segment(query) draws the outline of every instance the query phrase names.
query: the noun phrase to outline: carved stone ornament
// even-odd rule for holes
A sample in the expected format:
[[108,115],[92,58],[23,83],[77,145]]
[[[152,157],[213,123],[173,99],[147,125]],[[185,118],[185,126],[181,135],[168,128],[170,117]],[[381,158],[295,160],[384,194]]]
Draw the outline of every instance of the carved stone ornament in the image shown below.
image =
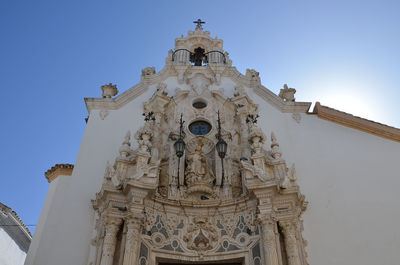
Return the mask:
[[[134,133],[132,140],[130,131],[120,137],[119,153],[113,162],[102,165],[104,172],[103,184],[92,202],[96,218],[93,224],[93,244],[90,248],[90,264],[104,265],[127,264],[153,265],[165,260],[177,263],[226,263],[236,259],[244,260],[247,265],[261,264],[278,265],[287,260],[290,265],[307,265],[304,241],[301,234],[302,230],[300,218],[307,205],[298,185],[294,163],[289,170],[276,137],[272,132],[270,147],[266,144],[266,131],[257,126],[257,118],[263,115],[246,91],[250,88],[255,91],[261,87],[258,71],[248,69],[245,76],[232,78],[233,84],[222,82],[220,78],[235,74],[227,53],[223,49],[221,40],[210,37],[209,32],[197,30],[189,32],[189,36],[176,39],[174,52],[169,52],[165,69],[156,74],[153,66],[142,70],[142,82],[138,89],[151,89],[155,92],[143,105],[144,125]],[[206,65],[191,65],[186,49],[191,52],[199,47],[204,50],[204,55],[213,50],[216,55],[209,57]],[[166,78],[174,78],[181,86],[173,92]],[[217,149],[217,143],[221,138],[227,143],[226,150]],[[180,153],[175,144],[180,138],[185,143]],[[122,96],[105,101],[110,104]],[[227,95],[223,92],[234,90],[233,94]],[[232,86],[221,87],[220,82]],[[180,126],[180,116],[185,123]],[[109,90],[107,96],[114,96]]]
[[109,112],[108,110],[101,110],[99,113],[99,115],[101,119],[102,120],[103,120],[108,116]]
[[283,100],[291,102],[294,102],[295,100],[294,93],[295,95],[296,91],[294,88],[290,88],[286,85],[288,84],[284,84],[283,89],[280,90],[279,97],[281,97]]
[[117,86],[112,84],[112,83],[107,84],[109,85],[105,85],[101,86],[102,92],[103,92],[102,95],[103,98],[111,98],[116,95],[117,95],[118,91]]
[[156,71],[155,72],[155,67],[147,67],[143,69],[142,70],[142,77],[146,77],[150,76],[155,75]]
[[249,134],[251,144],[252,152],[256,154],[260,154],[262,151],[263,144],[266,138],[264,134],[258,126],[253,125],[250,130],[250,136]]
[[218,233],[216,229],[214,224],[206,217],[201,217],[197,216],[193,218],[193,223],[190,223],[187,230],[187,234],[182,238],[187,244],[188,249],[199,251],[209,250],[213,248],[217,242],[218,238]]

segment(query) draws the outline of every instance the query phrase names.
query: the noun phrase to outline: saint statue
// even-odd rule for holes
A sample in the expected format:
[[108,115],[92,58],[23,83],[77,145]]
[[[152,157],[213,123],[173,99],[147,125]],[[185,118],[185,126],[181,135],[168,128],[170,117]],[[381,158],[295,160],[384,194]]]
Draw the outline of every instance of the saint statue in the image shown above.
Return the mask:
[[201,141],[197,146],[194,152],[188,155],[187,160],[188,165],[186,171],[186,180],[189,186],[190,185],[198,183],[203,183],[212,184],[214,180],[214,177],[212,172],[207,165],[206,159],[203,154],[202,149],[203,144]]

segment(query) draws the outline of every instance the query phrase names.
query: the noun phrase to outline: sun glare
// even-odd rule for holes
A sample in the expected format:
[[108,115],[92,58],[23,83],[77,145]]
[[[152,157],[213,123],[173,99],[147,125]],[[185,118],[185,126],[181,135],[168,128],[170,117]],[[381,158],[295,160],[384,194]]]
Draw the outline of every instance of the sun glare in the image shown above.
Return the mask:
[[323,90],[319,90],[317,101],[318,101],[323,105],[363,118],[375,121],[378,121],[382,120],[383,114],[379,105],[380,99],[375,99],[373,95],[372,91],[368,85],[352,82],[333,82],[329,83],[327,82],[323,88]]

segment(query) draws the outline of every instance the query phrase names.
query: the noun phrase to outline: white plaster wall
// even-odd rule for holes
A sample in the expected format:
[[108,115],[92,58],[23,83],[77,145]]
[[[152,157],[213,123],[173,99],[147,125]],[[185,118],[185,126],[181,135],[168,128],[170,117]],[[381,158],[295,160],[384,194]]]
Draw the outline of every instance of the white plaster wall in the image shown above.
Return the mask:
[[24,251],[23,252],[11,237],[10,237],[6,231],[4,231],[0,226],[0,265],[23,265],[25,260],[26,254]]
[[[27,259],[26,265],[50,265],[54,264],[63,265],[86,265],[94,220],[94,212],[90,201],[95,199],[95,194],[100,191],[101,186],[107,161],[113,163],[127,131],[131,129],[132,135],[143,125],[142,108],[142,102],[148,100],[155,91],[155,87],[153,86],[143,94],[118,110],[111,111],[105,119],[101,121],[98,110],[90,112],[89,118],[72,175],[68,177],[68,185],[64,185],[52,195],[52,183],[44,205],[43,214],[47,213],[46,218],[40,218],[38,226],[45,226],[39,235],[34,235],[32,246],[29,252],[30,260]],[[49,210],[45,210],[48,197],[51,205]],[[36,240],[39,244],[34,244]]]
[[[400,236],[397,227],[400,222],[400,212],[397,204],[400,198],[396,190],[400,183],[400,174],[397,167],[400,155],[400,144],[320,119],[313,115],[303,114],[300,124],[296,123],[289,114],[280,113],[277,109],[249,91],[250,95],[259,106],[260,112],[259,124],[263,129],[269,140],[271,131],[275,132],[288,165],[295,163],[301,191],[310,203],[304,218],[304,237],[309,243],[307,250],[309,256],[308,260],[311,265],[349,264],[354,265],[398,264],[399,259],[396,252],[400,247]],[[142,112],[142,102],[148,100],[155,90],[153,85],[146,92],[120,109],[112,111],[104,120],[99,119],[99,111],[92,111],[84,135],[72,176],[53,192],[51,184],[48,196],[52,204],[49,208],[47,197],[37,230],[41,234],[35,235],[26,265],[48,265],[52,264],[67,265],[86,265],[94,221],[91,201],[100,189],[107,161],[113,162],[118,155],[118,150],[128,129],[133,135],[143,123]],[[168,84],[169,95],[173,94],[176,87],[186,89],[187,85],[178,85],[174,77],[164,81]],[[232,96],[234,83],[223,78],[221,86],[225,88],[226,95]]]
[[400,173],[398,166],[400,159],[400,143],[385,139],[318,118],[316,115],[302,114],[299,125],[289,114],[279,113],[260,99],[255,97],[255,101],[260,105],[260,116],[259,123],[263,128],[268,137],[268,148],[270,143],[270,132],[274,131],[279,142],[283,156],[289,166],[295,162],[298,181],[302,193],[306,196],[309,206],[304,216],[304,237],[309,243],[307,248],[309,264],[334,265],[338,264],[369,265],[400,264],[398,252],[400,248],[400,233],[398,227],[400,223],[400,213],[399,209],[400,195],[398,188],[400,184]]

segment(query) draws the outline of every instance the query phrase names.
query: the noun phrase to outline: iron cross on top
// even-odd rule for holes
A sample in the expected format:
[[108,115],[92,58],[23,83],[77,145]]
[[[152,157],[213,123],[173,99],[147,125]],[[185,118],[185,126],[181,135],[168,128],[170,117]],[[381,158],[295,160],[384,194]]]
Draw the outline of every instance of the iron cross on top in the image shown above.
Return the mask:
[[201,21],[201,19],[196,20],[198,21],[193,21],[193,23],[198,24],[196,26],[196,30],[201,29],[202,31],[202,24],[204,24],[207,22]]

